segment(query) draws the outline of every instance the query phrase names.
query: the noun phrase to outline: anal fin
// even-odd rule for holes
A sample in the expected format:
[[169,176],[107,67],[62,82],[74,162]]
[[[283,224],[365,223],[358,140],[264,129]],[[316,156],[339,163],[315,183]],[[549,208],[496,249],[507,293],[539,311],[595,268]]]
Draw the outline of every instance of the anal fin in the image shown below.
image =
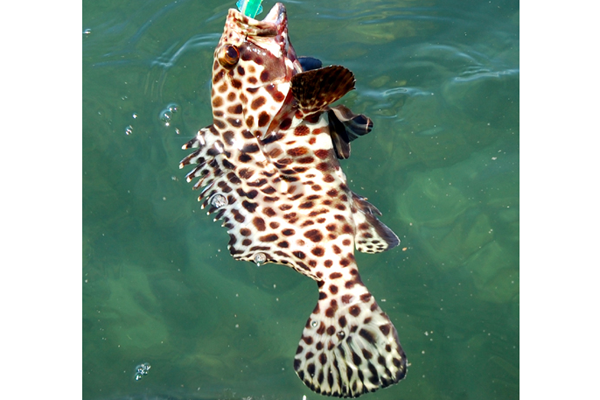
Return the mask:
[[382,252],[397,246],[401,241],[394,232],[379,220],[377,218],[381,213],[375,206],[370,203],[363,197],[355,193],[352,193],[354,203],[357,207],[357,211],[353,213],[353,218],[357,229],[356,232],[355,243],[357,251],[368,253],[375,253]]

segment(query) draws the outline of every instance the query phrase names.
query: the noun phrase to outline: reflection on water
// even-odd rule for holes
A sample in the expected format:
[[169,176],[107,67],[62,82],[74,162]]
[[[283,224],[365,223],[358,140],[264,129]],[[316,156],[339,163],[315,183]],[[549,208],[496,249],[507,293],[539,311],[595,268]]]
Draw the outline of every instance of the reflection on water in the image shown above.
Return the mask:
[[[395,324],[411,365],[406,379],[399,384],[364,397],[374,399],[510,399],[518,397],[519,205],[518,179],[519,60],[517,1],[336,1],[286,1],[292,41],[298,53],[349,67],[357,76],[357,89],[344,98],[345,105],[374,119],[374,131],[354,144],[352,158],[342,163],[352,189],[369,198],[383,213],[382,220],[402,238],[400,247],[379,255],[356,254],[363,278]],[[209,83],[213,49],[221,33],[227,9],[236,5],[217,1],[121,1],[84,2],[83,30],[83,167],[84,185],[83,270],[84,398],[89,399],[302,399],[318,398],[297,379],[291,365],[301,330],[318,294],[313,282],[282,266],[235,262],[226,251],[227,233],[203,214],[178,167],[183,144],[210,121]],[[136,381],[135,369],[146,362],[153,367]]]

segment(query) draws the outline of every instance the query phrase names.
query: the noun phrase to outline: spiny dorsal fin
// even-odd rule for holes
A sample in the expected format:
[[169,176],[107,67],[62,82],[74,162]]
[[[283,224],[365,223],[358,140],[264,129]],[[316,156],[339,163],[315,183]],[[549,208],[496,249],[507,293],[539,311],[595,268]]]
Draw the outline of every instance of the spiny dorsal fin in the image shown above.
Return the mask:
[[349,158],[351,149],[350,142],[361,136],[365,135],[372,130],[373,124],[370,118],[362,114],[356,115],[348,108],[342,105],[331,107],[328,112],[330,132],[335,152],[339,159],[345,159]]
[[[231,131],[222,134],[212,125],[200,130],[194,138],[184,145],[183,149],[197,148],[180,162],[180,169],[190,164],[196,167],[185,176],[188,182],[198,178],[192,189],[202,189],[197,201],[202,201],[202,209],[208,208],[207,215],[215,213],[214,221],[223,220],[223,226],[227,228],[230,239],[228,246],[229,251],[235,259],[253,260],[254,254],[240,251],[240,246],[235,246],[240,230],[245,227],[243,223],[257,206],[256,202],[251,201],[256,195],[256,190],[251,189],[263,178],[257,174],[254,176],[245,169],[240,169],[234,164],[241,155],[252,158],[251,153],[256,154],[255,145],[255,139],[249,138],[242,133],[236,139]],[[238,142],[238,148],[231,145]]]
[[330,66],[303,72],[294,75],[291,81],[291,91],[298,104],[298,109],[305,114],[310,114],[321,111],[324,111],[326,107],[339,99],[354,88],[355,79],[353,73],[345,67],[339,66]]
[[370,253],[375,253],[382,252],[397,246],[401,242],[395,233],[375,217],[382,214],[380,211],[363,197],[355,193],[352,193],[354,203],[357,207],[357,211],[353,213],[353,217],[357,230],[355,240],[356,249],[361,252]]

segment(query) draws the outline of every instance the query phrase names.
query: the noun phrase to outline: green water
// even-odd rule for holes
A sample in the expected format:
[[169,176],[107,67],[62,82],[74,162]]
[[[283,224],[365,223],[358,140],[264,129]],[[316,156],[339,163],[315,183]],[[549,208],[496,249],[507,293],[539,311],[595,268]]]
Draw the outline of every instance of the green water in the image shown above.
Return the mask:
[[[354,191],[365,196],[383,212],[382,220],[401,237],[400,247],[378,255],[356,254],[363,279],[395,324],[410,365],[405,381],[362,398],[367,399],[518,399],[519,393],[519,2],[515,1],[287,1],[290,36],[297,53],[348,67],[357,77],[357,89],[345,97],[343,103],[374,120],[374,131],[353,143],[352,157],[341,164]],[[213,49],[222,31],[225,15],[236,1],[83,1],[83,393],[84,399],[303,399],[323,399],[306,388],[293,372],[292,360],[303,327],[318,298],[315,282],[283,266],[235,262],[226,251],[227,233],[202,212],[177,163],[186,154],[180,146],[211,121],[209,85]],[[146,362],[152,367],[138,382],[134,378],[136,365]],[[274,2],[264,1],[267,10]]]

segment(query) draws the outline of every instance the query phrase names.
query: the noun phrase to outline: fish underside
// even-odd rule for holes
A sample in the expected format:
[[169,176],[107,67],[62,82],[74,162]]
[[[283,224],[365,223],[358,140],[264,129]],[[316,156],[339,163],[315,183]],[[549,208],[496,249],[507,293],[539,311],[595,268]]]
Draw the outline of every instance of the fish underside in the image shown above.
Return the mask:
[[223,34],[215,50],[212,80],[213,124],[202,129],[182,148],[195,150],[181,161],[180,168],[190,165],[195,166],[187,175],[188,183],[197,178],[193,189],[202,189],[198,199],[215,220],[222,220],[230,237],[228,249],[236,260],[286,265],[315,280],[319,289],[319,300],[304,327],[294,360],[294,368],[300,379],[315,392],[336,397],[355,397],[398,382],[406,375],[407,361],[395,328],[361,280],[354,255],[354,249],[368,253],[382,252],[399,244],[399,238],[376,217],[382,214],[363,197],[350,190],[337,160],[350,157],[350,142],[372,130],[372,120],[341,105],[330,105],[354,88],[355,78],[350,70],[336,65],[323,67],[318,59],[297,56],[289,40],[285,7],[278,2],[262,21],[247,17],[234,9],[229,10]]

